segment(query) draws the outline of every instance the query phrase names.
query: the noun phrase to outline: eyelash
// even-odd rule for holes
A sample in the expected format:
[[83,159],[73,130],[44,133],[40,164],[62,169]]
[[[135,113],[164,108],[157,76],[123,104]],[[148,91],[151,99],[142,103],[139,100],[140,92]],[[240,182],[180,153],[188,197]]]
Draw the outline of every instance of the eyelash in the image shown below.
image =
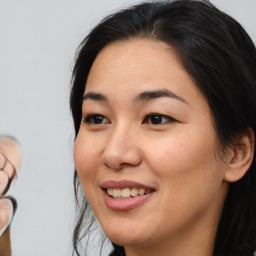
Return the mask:
[[[142,124],[147,124],[147,123],[151,125],[159,125],[163,124],[178,121],[173,118],[169,116],[157,113],[148,113],[144,118]],[[93,113],[91,114],[86,114],[84,118],[83,116],[83,121],[87,124],[95,125],[99,125],[107,123],[111,123],[106,117],[100,114]],[[107,121],[108,122],[100,123],[95,122],[95,119],[93,122],[93,118],[97,118],[106,119]],[[154,121],[160,121],[160,123],[153,123],[151,118],[153,118],[153,117],[157,117],[158,118]],[[164,119],[168,120],[164,122],[161,121]],[[151,119],[151,122],[150,120]]]
[[[151,125],[159,125],[167,123],[173,122],[177,121],[175,119],[169,116],[157,113],[151,113],[147,114],[144,118],[143,123],[149,123]],[[151,117],[152,118],[153,117],[158,117],[159,119],[159,116],[161,121],[163,120],[161,119],[166,119],[167,121],[159,123],[152,123],[152,119],[150,123],[149,121]],[[157,121],[156,119],[155,121]]]
[[[92,122],[93,118],[97,118],[98,117],[104,119],[108,120],[107,119],[107,118],[100,114],[93,113],[91,114],[86,114],[84,118],[83,116],[83,120],[85,123],[94,125],[105,124],[103,123],[96,123],[94,119],[94,122]],[[110,123],[109,121],[108,123]]]

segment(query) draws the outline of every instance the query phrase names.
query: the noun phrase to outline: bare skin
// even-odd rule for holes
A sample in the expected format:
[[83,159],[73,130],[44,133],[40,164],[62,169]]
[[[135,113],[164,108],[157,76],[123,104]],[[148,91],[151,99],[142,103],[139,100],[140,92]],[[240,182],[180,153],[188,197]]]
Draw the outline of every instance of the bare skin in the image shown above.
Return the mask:
[[[231,148],[225,157],[225,162],[216,157],[222,151],[218,148],[217,137],[212,120],[211,111],[206,100],[182,65],[174,51],[165,43],[142,39],[136,39],[128,41],[115,42],[106,46],[97,56],[92,66],[87,80],[82,109],[82,119],[74,150],[74,158],[81,185],[95,215],[108,238],[116,244],[124,246],[127,256],[185,256],[212,256],[217,225],[230,182],[240,179],[248,169],[252,160],[254,136],[250,131],[237,143],[244,145],[243,152]],[[151,195],[139,205],[126,208],[122,205],[134,199],[121,199],[117,196],[113,198],[105,188],[118,192],[118,186],[132,188],[129,184],[138,184],[151,189]],[[126,183],[129,185],[114,185]]]
[[11,138],[2,136],[1,138],[0,136],[0,153],[1,153],[8,159],[11,164],[15,167],[16,171],[18,171],[20,167],[21,163],[21,152],[19,144],[14,140]]
[[0,201],[0,237],[4,232],[5,230],[8,226],[9,225],[13,215],[13,207],[12,203],[9,199],[5,198],[1,198]]
[[[21,151],[18,143],[12,138],[2,136],[4,137],[0,137],[0,141],[1,165],[2,170],[10,177],[12,177],[13,181],[17,176],[17,173],[19,170],[21,162]],[[0,201],[0,237],[4,232],[5,230],[8,226],[13,216],[13,205],[10,199],[1,196]],[[2,178],[7,178],[3,174]]]

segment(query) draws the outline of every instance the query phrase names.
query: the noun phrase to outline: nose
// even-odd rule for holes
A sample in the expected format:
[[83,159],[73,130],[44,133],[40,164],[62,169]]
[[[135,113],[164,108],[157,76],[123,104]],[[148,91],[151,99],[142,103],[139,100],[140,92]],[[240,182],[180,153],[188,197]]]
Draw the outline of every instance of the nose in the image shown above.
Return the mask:
[[107,142],[101,157],[103,163],[110,168],[117,170],[121,169],[125,166],[138,166],[142,160],[140,152],[139,145],[138,135],[130,129],[120,127],[113,130]]

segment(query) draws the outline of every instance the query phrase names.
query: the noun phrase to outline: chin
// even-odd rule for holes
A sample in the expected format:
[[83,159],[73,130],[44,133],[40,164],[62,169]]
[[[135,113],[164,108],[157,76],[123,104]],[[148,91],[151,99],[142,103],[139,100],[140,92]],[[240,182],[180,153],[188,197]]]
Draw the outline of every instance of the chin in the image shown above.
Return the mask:
[[110,226],[109,230],[104,231],[110,241],[120,246],[139,246],[147,243],[149,237],[146,236],[149,235],[144,233],[146,232],[139,232],[138,230],[132,231],[124,228],[122,229],[121,230],[120,226],[116,225],[117,228],[113,230],[113,226],[112,229]]
[[111,240],[110,241],[120,246],[140,246],[144,244],[143,241],[138,238],[132,237],[134,236],[127,237],[127,235],[121,236],[111,235],[107,237]]

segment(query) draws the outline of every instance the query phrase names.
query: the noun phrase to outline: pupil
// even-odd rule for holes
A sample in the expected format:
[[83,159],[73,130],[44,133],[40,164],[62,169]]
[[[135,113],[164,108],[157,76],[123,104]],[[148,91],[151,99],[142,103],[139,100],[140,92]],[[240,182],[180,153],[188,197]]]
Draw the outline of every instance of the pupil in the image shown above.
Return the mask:
[[162,121],[162,117],[160,116],[154,115],[156,116],[152,116],[151,119],[151,123],[154,124],[160,124]]
[[94,123],[97,124],[101,124],[103,119],[103,117],[99,116],[95,116],[93,119]]

